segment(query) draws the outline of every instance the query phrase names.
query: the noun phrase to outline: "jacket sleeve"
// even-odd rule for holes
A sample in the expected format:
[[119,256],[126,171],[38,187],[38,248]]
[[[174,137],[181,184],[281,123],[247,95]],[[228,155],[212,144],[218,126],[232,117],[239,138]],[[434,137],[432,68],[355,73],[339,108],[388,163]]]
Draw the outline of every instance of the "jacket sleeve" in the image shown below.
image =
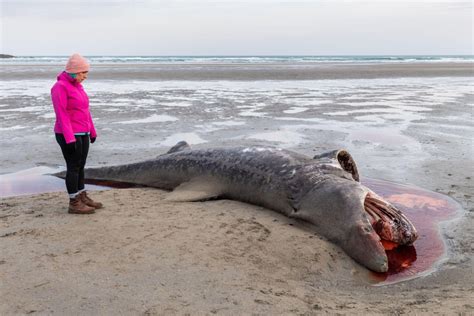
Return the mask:
[[67,93],[65,89],[62,85],[56,83],[51,90],[51,96],[54,109],[56,115],[56,119],[58,123],[61,127],[66,143],[71,143],[76,141],[69,117],[66,109],[67,105]]
[[89,112],[89,119],[91,128],[90,131],[90,137],[92,138],[96,138],[97,136],[97,135],[94,124],[92,118],[90,111]]

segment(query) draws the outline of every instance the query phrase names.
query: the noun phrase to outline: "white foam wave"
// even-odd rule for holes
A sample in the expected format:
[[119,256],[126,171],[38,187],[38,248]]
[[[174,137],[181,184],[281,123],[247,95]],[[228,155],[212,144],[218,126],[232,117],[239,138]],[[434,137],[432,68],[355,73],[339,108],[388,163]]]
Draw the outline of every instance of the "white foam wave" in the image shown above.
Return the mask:
[[287,110],[282,111],[287,114],[295,114],[307,111],[309,109],[306,107],[293,107]]

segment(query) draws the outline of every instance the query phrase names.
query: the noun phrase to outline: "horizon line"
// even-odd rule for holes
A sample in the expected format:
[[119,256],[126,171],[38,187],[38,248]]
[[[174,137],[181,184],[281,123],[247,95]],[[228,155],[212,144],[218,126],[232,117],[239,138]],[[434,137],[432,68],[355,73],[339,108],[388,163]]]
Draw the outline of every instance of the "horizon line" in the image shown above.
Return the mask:
[[[124,55],[107,55],[109,54],[91,55],[85,54],[82,56],[95,57],[101,57],[105,56],[110,57],[175,57],[376,57],[390,57],[394,56],[401,57],[429,56],[474,56],[474,54],[326,54],[322,55],[314,54],[306,54],[302,55],[296,54],[256,54],[234,55],[227,54],[217,55],[204,55],[206,54],[190,55],[181,54],[173,55],[158,55],[146,54]],[[71,55],[15,55],[7,53],[0,53],[0,55],[7,55],[15,57],[68,57]]]

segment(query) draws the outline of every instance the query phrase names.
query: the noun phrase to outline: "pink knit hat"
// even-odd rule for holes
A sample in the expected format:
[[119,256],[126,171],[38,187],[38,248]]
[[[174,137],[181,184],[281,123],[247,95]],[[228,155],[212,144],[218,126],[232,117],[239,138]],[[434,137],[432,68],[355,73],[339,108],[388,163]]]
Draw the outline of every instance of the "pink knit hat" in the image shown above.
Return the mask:
[[87,60],[79,54],[75,52],[69,59],[65,68],[66,72],[71,73],[78,73],[82,72],[89,71],[90,66]]

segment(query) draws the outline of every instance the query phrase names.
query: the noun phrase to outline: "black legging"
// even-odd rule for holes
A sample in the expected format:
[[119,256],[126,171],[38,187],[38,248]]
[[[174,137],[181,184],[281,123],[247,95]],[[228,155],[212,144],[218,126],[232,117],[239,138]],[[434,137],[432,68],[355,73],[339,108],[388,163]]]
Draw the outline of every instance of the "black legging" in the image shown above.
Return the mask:
[[56,139],[61,148],[64,157],[66,161],[67,170],[66,177],[66,185],[68,193],[71,194],[77,193],[79,191],[84,189],[84,169],[89,149],[89,135],[80,136],[76,135],[76,142],[75,146],[67,145],[63,134],[56,133]]

